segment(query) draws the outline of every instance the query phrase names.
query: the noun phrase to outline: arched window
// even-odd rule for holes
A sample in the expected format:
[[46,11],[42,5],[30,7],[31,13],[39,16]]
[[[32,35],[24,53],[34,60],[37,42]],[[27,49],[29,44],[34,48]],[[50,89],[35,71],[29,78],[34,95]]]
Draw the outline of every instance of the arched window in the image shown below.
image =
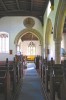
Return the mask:
[[0,32],[0,53],[9,53],[9,34],[5,32]]
[[28,55],[35,55],[36,48],[34,43],[31,41],[28,46]]

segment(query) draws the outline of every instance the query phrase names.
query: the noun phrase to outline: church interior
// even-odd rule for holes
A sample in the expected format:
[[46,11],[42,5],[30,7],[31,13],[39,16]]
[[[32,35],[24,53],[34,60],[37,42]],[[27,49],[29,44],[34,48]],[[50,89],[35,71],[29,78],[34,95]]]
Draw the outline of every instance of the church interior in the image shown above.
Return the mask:
[[0,99],[3,100],[50,100],[66,100],[66,53],[66,6],[66,0],[0,0]]

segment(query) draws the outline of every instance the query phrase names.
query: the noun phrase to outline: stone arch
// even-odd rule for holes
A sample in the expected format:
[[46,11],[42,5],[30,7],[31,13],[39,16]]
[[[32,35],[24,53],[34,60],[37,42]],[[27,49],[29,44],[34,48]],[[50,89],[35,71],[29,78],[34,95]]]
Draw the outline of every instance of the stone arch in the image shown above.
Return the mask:
[[46,27],[45,40],[45,44],[49,43],[48,42],[48,39],[50,33],[51,35],[52,27],[52,23],[50,18],[48,18]]
[[63,28],[64,23],[66,14],[66,0],[60,0],[62,1],[59,0],[59,2],[56,14],[54,28],[54,38],[53,36],[55,43],[55,63],[57,64],[61,63],[61,53],[60,55],[61,42],[62,38]]
[[15,36],[15,40],[14,43],[17,44],[19,39],[25,34],[28,32],[29,32],[35,35],[41,43],[42,46],[43,44],[43,39],[40,33],[36,30],[31,28],[32,29],[25,28],[27,29],[24,29],[18,33],[16,37]]
[[59,1],[58,7],[55,19],[54,32],[54,40],[60,40],[61,42],[62,37],[63,27],[66,14],[66,0],[63,0]]
[[52,28],[52,23],[50,18],[48,18],[46,27],[45,40],[45,57],[48,57],[48,49],[49,39],[50,34],[51,36]]

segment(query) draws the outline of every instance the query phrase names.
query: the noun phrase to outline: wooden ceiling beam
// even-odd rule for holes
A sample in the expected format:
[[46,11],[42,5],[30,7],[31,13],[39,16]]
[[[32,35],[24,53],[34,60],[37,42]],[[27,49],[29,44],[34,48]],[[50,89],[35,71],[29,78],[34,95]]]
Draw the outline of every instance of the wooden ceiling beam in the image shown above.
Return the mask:
[[2,5],[5,10],[6,12],[7,10],[7,9],[3,1],[1,0],[0,1]]
[[33,4],[33,0],[31,0],[31,10],[32,12]]
[[16,0],[16,3],[19,10],[20,10],[20,8],[18,0]]
[[27,16],[25,15],[30,16],[42,16],[42,12],[36,11],[32,11],[20,10],[13,10],[9,11],[6,11],[8,12],[2,11],[1,10],[0,15],[9,16],[18,16],[16,15],[23,16]]

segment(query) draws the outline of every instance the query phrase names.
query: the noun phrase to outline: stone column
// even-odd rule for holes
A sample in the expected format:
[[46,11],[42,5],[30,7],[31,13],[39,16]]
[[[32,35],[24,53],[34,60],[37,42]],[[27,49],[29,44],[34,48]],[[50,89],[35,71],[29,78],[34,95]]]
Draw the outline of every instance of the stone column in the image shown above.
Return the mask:
[[48,52],[47,54],[48,46],[49,45],[45,44],[45,59],[47,57],[48,59]]
[[60,53],[61,47],[61,40],[59,41],[60,40],[55,40],[55,64],[60,64],[61,62],[61,53],[60,55],[61,51]]

